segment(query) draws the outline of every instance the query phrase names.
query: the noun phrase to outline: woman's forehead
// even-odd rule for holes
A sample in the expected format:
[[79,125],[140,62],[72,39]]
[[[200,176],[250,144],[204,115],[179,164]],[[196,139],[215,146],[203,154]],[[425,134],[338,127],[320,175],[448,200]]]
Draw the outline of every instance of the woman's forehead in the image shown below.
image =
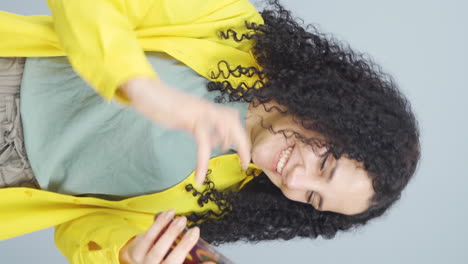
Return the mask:
[[368,209],[371,204],[371,200],[375,193],[373,188],[372,179],[369,174],[364,168],[361,162],[351,159],[346,156],[344,156],[339,159],[339,165],[336,170],[335,183],[343,194],[343,199],[342,199],[336,203],[342,209],[344,214],[356,214],[361,213]]

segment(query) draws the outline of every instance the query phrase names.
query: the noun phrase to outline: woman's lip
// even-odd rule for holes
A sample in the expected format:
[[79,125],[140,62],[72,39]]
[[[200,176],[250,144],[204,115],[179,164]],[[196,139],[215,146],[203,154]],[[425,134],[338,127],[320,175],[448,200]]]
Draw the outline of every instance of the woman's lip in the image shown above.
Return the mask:
[[[290,154],[291,156],[293,149],[294,151],[294,145],[289,145],[282,149],[278,152],[274,161],[273,167],[273,171],[275,171],[278,175],[282,176],[282,173],[278,172],[277,169],[277,165],[280,159],[281,155],[281,153],[291,147],[292,147],[291,154]],[[284,164],[282,172],[284,171],[284,169],[288,162],[290,158],[290,155]]]

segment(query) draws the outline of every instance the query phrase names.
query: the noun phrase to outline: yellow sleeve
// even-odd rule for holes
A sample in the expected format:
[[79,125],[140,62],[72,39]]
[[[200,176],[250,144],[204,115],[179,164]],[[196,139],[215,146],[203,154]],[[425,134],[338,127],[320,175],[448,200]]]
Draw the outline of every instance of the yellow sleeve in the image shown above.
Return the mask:
[[57,226],[55,230],[55,242],[57,247],[68,260],[71,264],[104,263],[119,263],[119,251],[131,238],[147,230],[129,219],[116,215],[105,213],[97,213],[84,216]]
[[[134,30],[151,4],[152,0],[46,0],[52,13],[54,28],[60,43],[75,70],[85,80],[102,96],[108,100],[112,99],[116,94],[118,87],[133,77],[157,77],[147,60],[143,51],[139,44]],[[117,94],[117,98],[126,101],[126,99]]]

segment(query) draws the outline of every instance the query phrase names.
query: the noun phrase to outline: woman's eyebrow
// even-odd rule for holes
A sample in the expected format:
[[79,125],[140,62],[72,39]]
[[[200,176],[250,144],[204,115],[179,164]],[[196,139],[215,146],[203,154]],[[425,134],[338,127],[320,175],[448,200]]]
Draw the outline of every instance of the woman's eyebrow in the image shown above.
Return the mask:
[[340,159],[339,159],[335,162],[335,166],[331,169],[330,176],[327,181],[328,182],[330,182],[333,178],[335,175],[335,173],[340,161]]
[[[328,182],[330,182],[332,180],[336,173],[335,173],[337,168],[339,164],[340,159],[339,161],[339,159],[335,162],[335,166],[331,169],[330,176],[327,181]],[[321,196],[321,198],[318,205],[318,210],[324,210],[322,209],[323,203],[323,199]]]

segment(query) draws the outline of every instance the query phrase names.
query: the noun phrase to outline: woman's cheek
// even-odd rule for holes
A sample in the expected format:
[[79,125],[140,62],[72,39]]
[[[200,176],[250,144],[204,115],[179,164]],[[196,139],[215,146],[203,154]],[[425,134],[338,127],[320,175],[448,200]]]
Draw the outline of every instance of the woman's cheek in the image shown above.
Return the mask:
[[261,168],[263,170],[268,170],[270,169],[267,164],[268,157],[267,156],[267,152],[265,148],[262,148],[260,147],[255,149],[252,155],[252,158],[255,164]]

